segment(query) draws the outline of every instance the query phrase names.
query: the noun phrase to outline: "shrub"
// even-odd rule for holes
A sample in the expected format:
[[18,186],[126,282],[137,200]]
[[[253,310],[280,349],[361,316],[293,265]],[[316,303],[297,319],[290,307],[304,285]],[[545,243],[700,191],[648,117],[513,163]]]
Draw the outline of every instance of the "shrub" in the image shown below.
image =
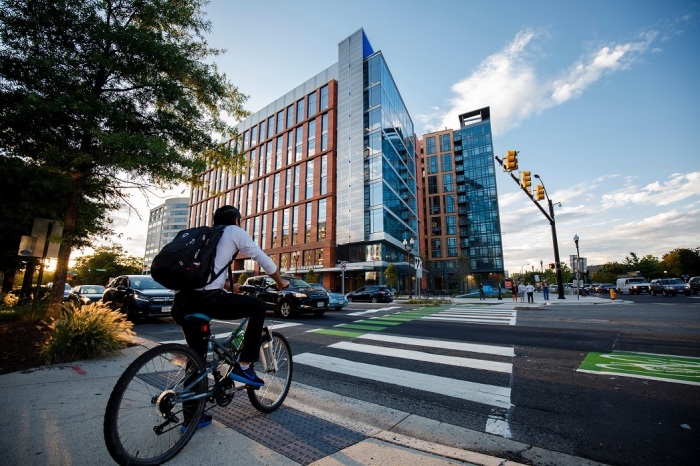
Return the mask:
[[76,309],[72,304],[63,304],[62,309],[62,317],[49,325],[50,337],[42,346],[40,353],[42,359],[47,365],[57,363],[100,357],[129,346],[134,333],[132,329],[133,324],[127,320],[121,312],[112,310],[102,303],[92,303]]

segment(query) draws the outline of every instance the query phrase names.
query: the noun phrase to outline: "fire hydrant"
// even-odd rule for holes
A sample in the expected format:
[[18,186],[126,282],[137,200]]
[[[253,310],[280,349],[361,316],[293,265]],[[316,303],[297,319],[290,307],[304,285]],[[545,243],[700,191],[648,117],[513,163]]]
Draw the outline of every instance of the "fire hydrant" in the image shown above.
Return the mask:
[[616,297],[616,293],[614,288],[610,288],[609,291],[611,300],[615,300]]

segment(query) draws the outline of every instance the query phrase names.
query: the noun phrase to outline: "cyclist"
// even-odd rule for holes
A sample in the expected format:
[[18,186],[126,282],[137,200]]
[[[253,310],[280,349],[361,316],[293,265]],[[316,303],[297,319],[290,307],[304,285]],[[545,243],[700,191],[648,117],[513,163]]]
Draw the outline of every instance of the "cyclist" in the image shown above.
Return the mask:
[[[206,359],[210,331],[208,326],[202,326],[200,321],[184,319],[189,314],[204,314],[210,318],[223,319],[249,318],[245,333],[240,359],[229,376],[235,381],[254,387],[261,387],[264,383],[255,373],[253,363],[258,360],[262,332],[266,311],[264,304],[258,299],[238,292],[240,284],[233,284],[233,294],[225,289],[227,274],[222,272],[216,280],[199,290],[182,290],[176,292],[171,315],[177,324],[181,326],[187,345],[200,355],[203,361]],[[290,282],[282,279],[274,263],[241,227],[241,215],[238,209],[228,204],[217,209],[214,214],[214,225],[227,225],[217,247],[215,258],[214,270],[218,271],[227,266],[234,255],[239,251],[256,261],[260,266],[276,283],[279,290],[287,288]],[[211,423],[211,416],[205,415],[198,427],[202,427]],[[185,425],[188,424],[187,408],[185,410]]]

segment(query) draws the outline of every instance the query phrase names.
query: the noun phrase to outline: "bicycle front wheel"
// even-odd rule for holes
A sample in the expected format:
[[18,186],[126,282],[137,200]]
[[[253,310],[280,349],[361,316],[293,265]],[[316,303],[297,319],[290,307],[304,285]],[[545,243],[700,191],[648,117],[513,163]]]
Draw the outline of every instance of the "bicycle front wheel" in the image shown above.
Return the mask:
[[[206,396],[183,404],[181,399],[187,385],[191,384],[203,369],[204,365],[199,355],[189,348],[180,344],[164,344],[147,351],[130,364],[117,382],[109,398],[104,419],[104,436],[108,452],[117,463],[125,465],[158,465],[170,460],[189,442],[199,422],[189,422],[189,427],[183,427],[186,409],[188,420],[193,419],[199,420],[206,402]],[[207,392],[208,382],[206,376],[194,387],[187,391],[188,396]]]
[[264,385],[258,388],[248,387],[247,392],[252,405],[258,410],[265,413],[270,413],[281,406],[288,393],[291,384],[293,368],[291,348],[286,338],[277,332],[271,332],[271,341],[263,341],[260,350],[260,357],[256,371],[259,377],[264,381]]

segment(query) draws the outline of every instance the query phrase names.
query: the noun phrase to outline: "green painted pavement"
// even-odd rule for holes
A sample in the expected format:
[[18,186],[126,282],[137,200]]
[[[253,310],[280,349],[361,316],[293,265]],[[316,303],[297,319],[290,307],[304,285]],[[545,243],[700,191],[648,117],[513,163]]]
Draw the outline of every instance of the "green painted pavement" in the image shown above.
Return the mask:
[[382,330],[386,328],[385,326],[381,326],[361,324],[341,324],[334,327],[334,328],[349,329],[367,330],[372,331],[378,331]]
[[696,385],[700,385],[700,358],[642,353],[622,352],[604,353],[590,352],[585,358],[578,370],[582,372],[608,374]]

